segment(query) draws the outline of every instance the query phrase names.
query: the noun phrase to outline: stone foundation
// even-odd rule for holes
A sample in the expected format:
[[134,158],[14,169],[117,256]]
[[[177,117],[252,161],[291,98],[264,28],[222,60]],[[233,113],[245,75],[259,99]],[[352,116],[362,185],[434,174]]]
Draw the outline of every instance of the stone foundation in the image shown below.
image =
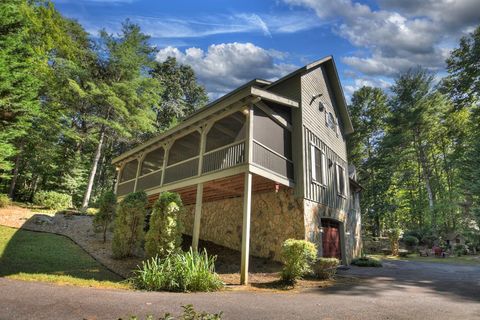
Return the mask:
[[340,228],[341,246],[343,263],[349,264],[353,258],[358,257],[361,253],[361,232],[360,215],[359,211],[353,210],[348,213],[342,210],[333,209],[322,204],[304,199],[305,217],[305,231],[306,239],[316,244],[318,249],[318,255],[322,257],[322,244],[321,219],[332,219],[338,221],[340,224]]
[[[282,242],[288,238],[305,239],[305,231],[302,206],[302,201],[294,198],[292,189],[281,190],[277,193],[271,192],[252,194],[252,204],[250,242],[250,253],[255,256],[270,258],[279,262]],[[243,196],[222,200],[203,203],[200,231],[200,239],[210,241],[223,246],[240,251],[242,238],[243,202]],[[184,218],[185,232],[192,236],[195,205],[186,207]]]
[[[303,199],[294,199],[293,189],[285,189],[278,192],[267,192],[252,194],[251,228],[250,237],[250,253],[255,256],[269,258],[280,262],[281,245],[287,238],[303,239],[308,240],[316,244],[318,249],[318,255],[322,256],[321,218],[333,219],[340,222],[341,244],[344,263],[349,263],[355,257],[359,256],[361,252],[360,217],[359,211],[352,210],[348,213],[330,208],[318,203]],[[221,200],[203,203],[200,231],[200,239],[208,241],[236,250],[241,251],[243,212],[243,196]],[[195,205],[188,205],[182,218],[186,234],[192,235]]]

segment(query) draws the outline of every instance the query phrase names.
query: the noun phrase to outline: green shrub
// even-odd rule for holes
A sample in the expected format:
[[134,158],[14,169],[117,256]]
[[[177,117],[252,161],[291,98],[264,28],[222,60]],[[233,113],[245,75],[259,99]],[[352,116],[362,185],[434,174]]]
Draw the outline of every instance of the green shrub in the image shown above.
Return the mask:
[[284,282],[293,284],[300,278],[312,271],[311,266],[316,259],[317,251],[316,247],[313,243],[303,240],[288,239],[283,243],[281,255],[284,266],[281,273],[281,277]]
[[95,215],[93,221],[93,225],[95,230],[100,230],[103,235],[103,242],[106,243],[106,235],[108,228],[114,217],[116,208],[117,200],[116,195],[111,191],[103,194],[99,201],[99,207],[98,211]]
[[321,279],[326,280],[332,279],[336,273],[337,268],[340,263],[340,261],[336,258],[320,258],[314,263],[313,268],[313,270],[317,278]]
[[163,258],[174,252],[178,251],[180,248],[182,240],[183,225],[179,216],[183,210],[183,204],[178,193],[165,192],[160,195],[159,199],[155,202],[150,220],[150,227],[145,238],[145,249],[147,256],[151,257],[156,256]]
[[468,247],[466,245],[460,244],[455,244],[453,251],[455,254],[456,255],[460,257],[460,256],[465,255],[468,253]]
[[8,206],[10,203],[10,198],[5,194],[0,194],[0,208],[2,208]]
[[403,240],[406,246],[411,247],[416,247],[419,243],[419,239],[417,237],[410,235],[406,236],[404,236]]
[[72,196],[70,195],[53,191],[40,191],[35,194],[33,200],[34,204],[45,207],[50,209],[59,210],[70,208],[72,207]]
[[146,192],[135,192],[127,195],[117,207],[114,225],[114,232],[112,244],[112,250],[114,258],[122,258],[135,255],[135,254],[139,249],[144,236],[143,228],[146,212],[146,207],[148,203]]
[[152,291],[161,291],[159,290],[186,292],[203,291],[212,291],[217,290],[223,286],[223,284],[216,273],[214,264],[216,257],[209,257],[205,250],[200,253],[191,249],[187,252],[179,252],[173,253],[162,259],[155,257],[142,262],[142,267],[137,270],[134,277],[131,280],[136,288]]
[[[183,310],[183,314],[176,318],[171,315],[170,313],[166,313],[163,317],[159,317],[158,320],[176,320],[174,319],[183,320],[222,320],[223,312],[213,314],[205,312],[198,312],[194,309],[193,305],[189,304],[191,305],[182,306]],[[157,318],[152,315],[150,315],[145,318],[145,320],[153,320]],[[138,320],[137,316],[133,316],[128,319],[131,320]],[[118,320],[122,320],[121,318]]]
[[372,257],[368,257],[364,256],[364,257],[357,258],[352,260],[351,264],[354,265],[361,267],[382,267],[382,263],[381,261],[377,259]]

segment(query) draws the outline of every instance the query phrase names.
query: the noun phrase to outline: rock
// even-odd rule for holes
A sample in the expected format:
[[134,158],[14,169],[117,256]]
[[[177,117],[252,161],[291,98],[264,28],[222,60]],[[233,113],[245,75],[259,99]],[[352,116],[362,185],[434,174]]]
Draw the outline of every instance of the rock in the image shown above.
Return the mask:
[[53,218],[43,215],[39,215],[35,217],[35,224],[42,225],[53,225],[54,223]]

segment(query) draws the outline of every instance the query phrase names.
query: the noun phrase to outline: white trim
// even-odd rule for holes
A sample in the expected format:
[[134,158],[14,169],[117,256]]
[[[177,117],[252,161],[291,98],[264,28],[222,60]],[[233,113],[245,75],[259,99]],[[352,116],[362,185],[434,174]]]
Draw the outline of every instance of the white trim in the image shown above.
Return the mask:
[[[346,198],[347,194],[345,176],[345,168],[342,166],[337,162],[335,162],[336,172],[337,193],[340,196],[344,198]],[[340,178],[341,180],[340,173],[340,168],[342,169],[343,173],[342,178],[343,176],[343,190],[340,190]]]
[[252,187],[252,172],[246,172],[245,175],[243,201],[243,212],[242,235],[241,260],[241,270],[240,275],[241,279],[240,281],[242,285],[248,284],[248,275],[249,259],[250,237],[251,211]]
[[[326,187],[326,156],[324,151],[314,143],[315,142],[310,141],[310,175],[312,183],[317,184],[323,187]],[[317,176],[316,171],[316,160],[315,152],[317,149],[320,153],[320,165],[322,170],[321,173],[321,181],[318,181],[316,177]]]
[[255,103],[255,106],[262,110],[264,112],[273,120],[278,124],[290,131],[292,131],[292,125],[290,124],[280,116],[273,110],[262,101],[258,101],[260,102]]
[[282,176],[275,172],[266,168],[255,163],[251,163],[249,166],[249,171],[257,175],[262,176],[268,179],[283,185],[290,187],[294,187],[295,183],[291,180],[283,176]]

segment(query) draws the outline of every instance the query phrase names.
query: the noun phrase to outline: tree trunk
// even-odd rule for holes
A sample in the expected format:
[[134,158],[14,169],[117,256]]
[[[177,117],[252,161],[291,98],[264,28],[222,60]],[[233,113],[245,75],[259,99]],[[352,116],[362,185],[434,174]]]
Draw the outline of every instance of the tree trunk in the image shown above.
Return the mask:
[[88,182],[86,191],[84,197],[81,210],[86,211],[88,207],[89,201],[90,199],[94,181],[97,170],[98,164],[101,156],[104,139],[105,133],[105,131],[103,127],[100,132],[100,137],[91,169]]
[[22,158],[22,154],[24,146],[24,142],[22,141],[20,144],[20,148],[15,161],[15,165],[9,191],[9,197],[14,200],[14,196],[16,184],[18,177],[19,170],[20,164]]

